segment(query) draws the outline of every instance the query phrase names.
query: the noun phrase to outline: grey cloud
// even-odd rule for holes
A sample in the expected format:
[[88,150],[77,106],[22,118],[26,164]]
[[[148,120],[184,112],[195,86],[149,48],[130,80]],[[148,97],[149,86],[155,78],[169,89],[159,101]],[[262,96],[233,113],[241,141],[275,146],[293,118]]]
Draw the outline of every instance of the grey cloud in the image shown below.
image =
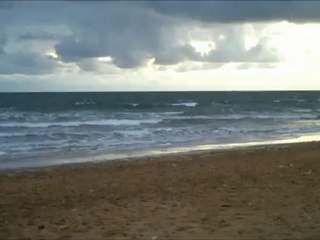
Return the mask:
[[272,49],[269,49],[265,46],[267,45],[263,43],[263,40],[260,40],[258,44],[250,49],[246,52],[246,61],[259,62],[269,63],[270,62],[278,62],[282,60],[276,51]]
[[275,63],[243,63],[239,65],[238,64],[237,69],[244,70],[252,68],[268,69],[272,69],[276,67],[278,65]]
[[97,62],[92,59],[87,59],[79,61],[78,60],[77,64],[83,71],[94,72],[99,70],[99,66],[98,66]]
[[136,68],[143,65],[148,59],[148,53],[147,53],[143,51],[138,51],[130,50],[133,52],[121,52],[120,54],[114,55],[115,59],[113,61],[114,64],[121,68]]
[[85,59],[83,59],[76,62],[77,66],[83,71],[88,72],[93,72],[96,74],[116,74],[120,72],[121,70],[109,62],[102,61],[96,60],[98,59],[87,58]]
[[93,14],[83,22],[82,21],[72,26],[74,35],[70,37],[62,39],[55,47],[58,55],[65,61],[77,61],[77,59],[110,56],[113,58],[113,63],[122,68],[135,68],[144,64],[148,59],[155,58],[157,63],[168,64],[173,64],[195,53],[193,47],[178,44],[174,34],[174,27],[180,23],[175,19],[164,17],[151,10],[140,6],[128,6],[111,4],[109,8],[105,8],[105,12],[100,14]]
[[74,36],[69,37],[65,38],[62,41],[55,45],[55,49],[58,55],[65,61],[73,61],[78,59],[85,58],[100,57],[104,55],[99,46],[98,43],[95,43],[89,40],[90,41],[81,40],[77,41]]
[[[204,57],[203,61],[215,62],[219,63],[236,62],[277,62],[281,61],[280,57],[276,51],[267,46],[268,39],[264,38],[259,39],[258,43],[254,46],[249,49],[246,49],[245,40],[245,31],[244,27],[239,26],[235,27],[236,26],[229,25],[229,27],[226,27],[220,31],[221,32],[213,38],[216,44],[216,49],[212,51]],[[219,39],[219,34],[221,34],[225,37],[223,39]]]
[[6,42],[7,38],[6,40],[6,36],[2,27],[0,25],[0,55],[4,53],[4,46]]
[[[119,6],[115,4],[110,6],[102,15],[96,14],[91,15],[78,25],[73,25],[75,34],[72,36],[64,39],[56,45],[56,53],[65,61],[77,61],[77,59],[107,56],[112,56],[114,64],[121,68],[135,68],[141,66],[149,59],[154,58],[155,64],[164,65],[170,65],[189,60],[220,63],[233,61],[234,62],[247,62],[251,61],[264,62],[270,62],[279,61],[277,53],[267,48],[265,43],[261,41],[256,46],[249,50],[246,50],[244,44],[244,31],[240,28],[232,28],[231,24],[224,26],[222,32],[226,37],[226,41],[221,41],[217,38],[218,34],[212,39],[217,43],[217,49],[213,51],[207,56],[201,57],[190,44],[178,44],[175,34],[174,28],[188,21],[175,18],[167,17],[158,14],[145,7],[141,4],[135,5],[130,5],[130,8],[124,5]],[[193,9],[194,2],[185,2],[184,5],[189,6]],[[169,7],[174,2],[167,2],[163,3],[159,2],[159,4],[168,4]],[[213,4],[209,2],[202,2],[196,4]]]
[[[318,16],[320,3],[272,2],[242,2],[238,3],[226,1],[189,2],[154,2],[75,2],[71,1],[45,2],[17,2],[13,8],[0,12],[0,22],[5,23],[8,29],[15,27],[19,30],[27,26],[36,26],[33,31],[26,30],[14,36],[10,36],[11,39],[38,41],[54,40],[54,48],[60,60],[66,63],[73,62],[85,71],[91,71],[96,67],[94,62],[97,57],[111,56],[115,65],[121,68],[136,68],[143,65],[150,59],[155,58],[155,64],[162,65],[170,65],[190,60],[210,63],[241,62],[274,62],[279,61],[277,53],[267,47],[265,40],[261,39],[256,46],[248,50],[244,48],[243,30],[230,29],[228,24],[219,31],[213,28],[213,33],[222,32],[227,38],[222,42],[215,36],[211,37],[216,43],[216,50],[203,57],[188,43],[179,41],[186,36],[177,36],[176,29],[191,22],[201,25],[202,24],[191,19],[210,22],[258,21],[285,18],[298,20],[317,19],[313,16]],[[43,57],[40,53],[34,56],[35,71],[31,71],[32,66],[26,67],[24,61],[30,61],[24,56],[29,54],[22,52],[13,56],[4,52],[5,42],[7,32],[2,36],[0,30],[0,70],[3,74],[5,65],[7,72],[13,73],[16,65],[16,72],[24,73],[53,71],[57,64],[56,60]],[[46,31],[48,26],[63,25],[69,32],[58,30]],[[20,41],[26,45],[30,43],[27,41]],[[21,44],[19,52],[24,49]],[[296,10],[299,6],[300,10]]]
[[156,57],[155,58],[155,63],[161,65],[170,65],[186,60],[190,59],[197,60],[195,59],[200,59],[200,54],[195,52],[195,49],[191,46],[188,44],[184,44],[186,45],[174,47],[166,49],[163,51],[159,51]]
[[4,45],[6,41],[6,37],[4,33],[2,33],[4,32],[0,30],[0,46],[3,46]]
[[277,52],[274,51],[261,44],[258,44],[252,48],[248,50],[242,49],[230,50],[226,50],[226,48],[222,47],[210,52],[207,56],[203,57],[203,61],[222,63],[233,62],[277,62],[281,61],[280,57],[278,56]]
[[18,37],[19,40],[56,40],[60,38],[62,36],[51,33],[43,32],[34,33],[29,32],[21,34]]
[[254,65],[250,63],[243,63],[239,65],[238,64],[237,69],[243,70],[251,68],[252,66],[256,66],[254,63]]
[[0,74],[4,74],[8,75],[13,74],[20,74],[31,75],[46,74],[54,72],[57,68],[59,64],[55,60],[50,58],[46,56],[39,55],[38,53],[27,52],[23,53],[20,52],[16,53],[4,54],[0,55]]
[[316,1],[265,1],[261,0],[251,1],[229,1],[223,0],[221,1],[151,1],[147,2],[147,5],[161,13],[169,15],[196,19],[201,21],[226,23],[227,22],[239,22],[262,21],[289,20],[290,21],[297,22],[320,21],[320,2]]
[[176,68],[175,69],[176,72],[187,72],[191,71],[206,70],[216,69],[221,67],[225,64],[224,63],[220,63],[206,62],[192,62],[190,63],[185,63],[181,65]]
[[14,2],[13,1],[9,2],[11,1],[0,1],[0,10],[3,9],[9,9],[13,7],[14,6]]
[[0,35],[0,55],[3,54],[4,54],[4,48],[5,38],[1,36],[1,33]]

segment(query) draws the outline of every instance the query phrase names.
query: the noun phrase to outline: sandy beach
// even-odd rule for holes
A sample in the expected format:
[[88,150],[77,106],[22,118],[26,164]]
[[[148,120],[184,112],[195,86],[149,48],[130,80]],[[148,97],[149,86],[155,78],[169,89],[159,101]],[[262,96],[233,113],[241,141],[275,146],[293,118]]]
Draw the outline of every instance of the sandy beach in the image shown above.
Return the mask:
[[0,239],[161,239],[320,239],[320,160],[320,143],[302,143],[288,145],[263,147],[256,149],[229,150],[173,156],[149,157],[127,161],[114,161],[66,166],[28,171],[19,171],[4,173],[0,176]]

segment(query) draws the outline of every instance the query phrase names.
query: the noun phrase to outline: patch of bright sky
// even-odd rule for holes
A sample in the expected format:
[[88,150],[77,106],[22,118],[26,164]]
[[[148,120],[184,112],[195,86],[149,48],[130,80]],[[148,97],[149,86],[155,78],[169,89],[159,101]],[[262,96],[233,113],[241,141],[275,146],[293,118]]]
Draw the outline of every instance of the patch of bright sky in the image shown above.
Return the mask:
[[190,45],[199,53],[203,56],[216,49],[216,45],[215,42],[211,41],[190,41]]
[[319,67],[320,59],[320,24],[295,24],[287,22],[282,22],[270,26],[265,29],[266,33],[271,36],[270,40],[270,44],[278,50],[283,57],[285,61],[291,65],[301,68],[308,68]]

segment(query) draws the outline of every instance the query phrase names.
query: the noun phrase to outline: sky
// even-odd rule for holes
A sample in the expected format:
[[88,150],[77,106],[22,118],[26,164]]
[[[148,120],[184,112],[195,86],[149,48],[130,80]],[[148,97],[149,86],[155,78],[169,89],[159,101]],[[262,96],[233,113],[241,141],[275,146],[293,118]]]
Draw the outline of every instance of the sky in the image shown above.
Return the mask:
[[43,91],[159,91],[282,90],[320,90],[320,2],[314,1],[147,1],[90,1],[0,1],[0,92]]

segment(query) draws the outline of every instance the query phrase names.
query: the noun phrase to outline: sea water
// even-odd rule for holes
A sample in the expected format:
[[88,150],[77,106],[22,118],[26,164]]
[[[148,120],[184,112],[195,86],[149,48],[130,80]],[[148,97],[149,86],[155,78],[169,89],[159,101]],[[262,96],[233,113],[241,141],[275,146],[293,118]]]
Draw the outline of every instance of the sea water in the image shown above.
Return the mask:
[[71,163],[80,157],[88,161],[102,155],[106,158],[113,156],[123,157],[137,155],[133,153],[169,153],[175,149],[195,149],[201,146],[228,146],[252,143],[260,143],[298,138],[303,136],[316,134],[320,132],[320,92],[133,92],[97,92],[93,93],[0,93],[0,169],[39,166],[47,166],[58,163]]

